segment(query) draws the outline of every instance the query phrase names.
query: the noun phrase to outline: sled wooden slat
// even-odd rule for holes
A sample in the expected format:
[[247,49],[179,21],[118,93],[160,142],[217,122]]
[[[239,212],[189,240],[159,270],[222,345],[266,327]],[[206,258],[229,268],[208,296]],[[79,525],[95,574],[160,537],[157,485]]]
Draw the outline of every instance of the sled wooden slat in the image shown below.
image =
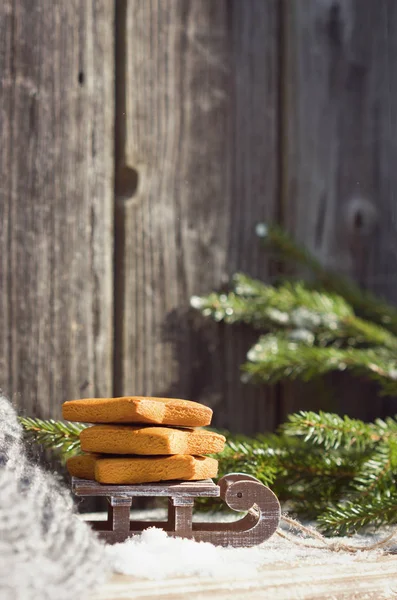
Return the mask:
[[[90,523],[102,539],[110,543],[119,543],[149,527],[161,528],[171,536],[189,538],[198,541],[205,541],[224,546],[252,546],[258,544],[271,537],[278,527],[280,516],[280,506],[276,497],[270,489],[251,476],[237,473],[224,476],[216,486],[212,480],[193,482],[168,482],[133,485],[105,485],[92,481],[73,478],[71,487],[77,496],[105,496],[108,500],[108,521]],[[248,513],[241,519],[231,523],[192,523],[192,517],[195,497],[220,497],[231,510]],[[168,497],[168,520],[164,522],[130,522],[130,511],[133,497],[143,496],[160,497]]]
[[176,481],[145,484],[127,485],[109,485],[101,484],[91,480],[86,480],[72,477],[72,491],[79,496],[103,496],[118,497],[122,496],[135,497],[154,497],[158,496],[167,497],[175,497],[179,496],[192,497],[219,497],[220,493],[219,486],[215,484],[211,479],[190,482],[188,481],[180,482]]

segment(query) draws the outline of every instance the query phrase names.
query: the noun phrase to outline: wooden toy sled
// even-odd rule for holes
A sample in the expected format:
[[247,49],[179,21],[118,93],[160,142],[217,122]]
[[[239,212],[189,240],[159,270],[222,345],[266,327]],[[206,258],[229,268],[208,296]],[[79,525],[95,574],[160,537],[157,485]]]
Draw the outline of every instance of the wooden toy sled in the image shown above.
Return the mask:
[[[280,516],[280,506],[277,498],[273,492],[255,478],[244,474],[237,473],[224,476],[216,485],[211,479],[191,482],[167,482],[133,485],[104,485],[94,481],[72,478],[72,490],[78,496],[105,496],[108,501],[108,521],[89,523],[101,538],[111,544],[120,542],[141,532],[148,527],[157,527],[166,531],[168,535],[209,542],[223,546],[247,547],[259,544],[271,537],[278,527]],[[192,523],[192,514],[195,497],[220,497],[231,510],[248,513],[238,521],[226,523]],[[164,522],[130,522],[130,511],[133,497],[168,497],[168,520]]]

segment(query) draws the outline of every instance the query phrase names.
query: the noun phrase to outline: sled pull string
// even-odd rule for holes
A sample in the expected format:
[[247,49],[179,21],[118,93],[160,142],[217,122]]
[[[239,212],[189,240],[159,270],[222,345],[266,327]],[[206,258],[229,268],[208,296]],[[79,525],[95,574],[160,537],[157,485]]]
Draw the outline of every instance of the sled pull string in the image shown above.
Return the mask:
[[[397,527],[393,529],[391,533],[383,539],[370,545],[362,546],[355,546],[347,544],[343,542],[335,541],[330,542],[318,531],[309,527],[305,526],[298,521],[285,515],[282,515],[280,520],[290,526],[290,528],[298,531],[307,535],[307,536],[317,540],[321,543],[324,549],[335,552],[346,551],[344,552],[355,553],[374,550],[382,548],[388,545],[391,540],[397,536]],[[279,528],[276,532],[277,535],[299,546],[310,548],[321,548],[321,546],[304,542],[285,533]]]

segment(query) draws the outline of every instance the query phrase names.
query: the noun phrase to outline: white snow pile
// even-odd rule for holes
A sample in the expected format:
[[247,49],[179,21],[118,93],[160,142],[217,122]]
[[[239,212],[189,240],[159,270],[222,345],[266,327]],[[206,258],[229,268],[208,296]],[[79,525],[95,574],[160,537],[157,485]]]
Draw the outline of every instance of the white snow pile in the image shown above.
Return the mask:
[[188,539],[174,538],[168,536],[164,530],[153,527],[145,530],[141,534],[125,542],[106,547],[107,555],[114,571],[140,578],[157,580],[181,576],[202,576],[222,578],[245,578],[255,575],[263,560],[263,552],[258,548],[221,548],[205,542],[197,542]]
[[[162,529],[150,527],[141,534],[121,543],[105,547],[110,568],[117,573],[133,576],[139,579],[164,580],[180,577],[204,577],[234,580],[253,578],[263,567],[271,565],[289,565],[293,568],[297,565],[332,564],[347,564],[381,556],[381,551],[370,551],[353,554],[345,552],[332,552],[321,547],[313,547],[313,540],[297,537],[298,545],[276,535],[269,540],[258,546],[250,548],[224,548],[208,543],[185,539],[169,537]],[[373,543],[374,539],[357,536],[356,541],[366,544]]]

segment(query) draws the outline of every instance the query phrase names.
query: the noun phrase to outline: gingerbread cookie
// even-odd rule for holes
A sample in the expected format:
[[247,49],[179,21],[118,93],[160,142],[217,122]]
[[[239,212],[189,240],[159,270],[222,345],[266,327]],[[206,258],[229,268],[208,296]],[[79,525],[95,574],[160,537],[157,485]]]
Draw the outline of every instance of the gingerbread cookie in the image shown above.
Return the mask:
[[68,471],[70,475],[83,479],[95,480],[95,464],[97,459],[101,456],[97,454],[82,454],[71,457],[67,460],[66,465]]
[[174,455],[163,457],[145,457],[101,458],[95,461],[95,480],[100,483],[125,485],[174,480],[201,480],[216,477],[218,468],[218,461],[210,457],[181,455]]
[[209,425],[212,417],[212,410],[208,407],[195,402],[180,399],[141,397],[122,397],[118,398],[98,398],[75,400],[64,402],[62,409],[64,419],[71,421],[78,421],[92,423],[142,423],[157,424],[186,427],[197,427]]
[[225,439],[222,435],[201,429],[179,429],[155,426],[99,425],[94,425],[83,430],[80,435],[81,449],[86,452],[97,452],[106,454],[161,455],[187,454],[196,455],[217,453],[223,451]]

